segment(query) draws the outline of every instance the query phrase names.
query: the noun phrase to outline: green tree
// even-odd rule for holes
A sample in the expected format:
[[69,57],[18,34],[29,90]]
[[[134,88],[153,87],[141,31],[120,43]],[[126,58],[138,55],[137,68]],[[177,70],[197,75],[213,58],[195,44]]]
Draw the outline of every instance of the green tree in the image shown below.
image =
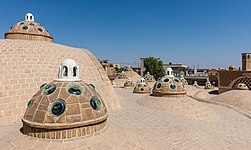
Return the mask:
[[163,63],[160,59],[153,57],[149,57],[144,59],[145,75],[148,71],[151,75],[153,75],[156,80],[160,77],[164,76],[164,72]]

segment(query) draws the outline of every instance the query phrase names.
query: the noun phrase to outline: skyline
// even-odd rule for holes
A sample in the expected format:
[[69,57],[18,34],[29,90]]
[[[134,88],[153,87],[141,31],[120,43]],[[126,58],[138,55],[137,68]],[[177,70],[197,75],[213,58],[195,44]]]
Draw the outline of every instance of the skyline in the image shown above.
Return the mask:
[[20,21],[24,20],[24,15],[30,11],[35,17],[35,21],[41,23],[50,33],[54,38],[54,42],[70,46],[86,48],[96,55],[97,58],[109,60],[114,63],[129,63],[140,62],[139,58],[144,57],[152,56],[160,58],[165,63],[182,63],[191,67],[199,65],[203,68],[222,68],[234,65],[241,68],[241,52],[250,52],[251,44],[251,31],[250,27],[251,23],[250,11],[251,2],[247,0],[238,1],[234,0],[229,1],[224,0],[204,1],[195,0],[187,1],[183,0],[175,1],[144,1],[140,0],[134,1],[130,0],[124,1],[105,1],[97,0],[93,1],[89,0],[82,1],[78,0],[73,1],[50,1],[46,0],[41,2],[25,1],[19,1],[15,0],[10,3],[5,0],[1,2],[3,7],[0,11],[0,20],[1,24],[0,33],[4,38],[4,34],[13,25]]

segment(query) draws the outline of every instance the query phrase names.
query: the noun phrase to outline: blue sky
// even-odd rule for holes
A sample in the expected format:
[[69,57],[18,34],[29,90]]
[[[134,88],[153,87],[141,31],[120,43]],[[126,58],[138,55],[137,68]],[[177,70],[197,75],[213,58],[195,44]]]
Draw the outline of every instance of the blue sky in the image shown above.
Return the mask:
[[241,52],[251,52],[251,0],[153,0],[151,1],[145,0],[53,0],[33,1],[29,0],[11,0],[13,1],[2,0],[0,12],[0,34],[3,35],[11,26],[20,21],[24,20],[24,16],[27,12],[31,12],[35,16],[35,20],[43,25],[51,34],[56,41],[53,42],[76,47],[82,47],[88,49],[101,59],[107,59],[115,63],[138,63],[140,57],[145,57],[152,56],[160,58],[166,63],[170,62],[187,64],[192,67],[199,64],[201,68],[212,68],[227,67],[230,65],[241,66]]

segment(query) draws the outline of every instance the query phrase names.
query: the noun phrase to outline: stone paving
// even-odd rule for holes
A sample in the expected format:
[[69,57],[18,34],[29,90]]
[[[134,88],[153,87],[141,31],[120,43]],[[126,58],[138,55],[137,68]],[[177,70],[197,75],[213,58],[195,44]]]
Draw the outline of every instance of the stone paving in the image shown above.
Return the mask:
[[[155,98],[145,94],[132,94],[132,88],[116,88],[115,91],[120,99],[121,109],[109,112],[108,128],[93,136],[83,138],[79,138],[64,140],[49,140],[32,138],[24,135],[18,130],[22,127],[21,122],[7,126],[0,126],[0,149],[5,149],[9,150],[14,149],[58,149],[62,150],[67,149],[92,149],[96,150],[117,149],[161,149],[165,150],[169,149],[176,150],[200,149],[221,150],[227,149],[234,150],[247,150],[251,149],[251,120],[245,116],[233,110],[226,107],[200,102],[188,97],[186,99],[192,102],[190,103],[186,101],[187,104],[191,105],[201,106],[201,110],[196,112],[200,113],[204,109],[213,113],[214,119],[195,119],[184,115],[184,112],[180,113],[181,109],[169,110],[158,110],[158,107],[150,108],[137,103],[138,100],[149,99],[156,100]],[[166,100],[171,100],[172,102],[168,104],[174,107],[181,107],[182,103],[180,102],[175,103],[174,100],[167,97]],[[188,107],[185,109],[193,109],[199,107]],[[195,112],[193,111],[185,110],[185,113]],[[159,102],[159,106],[161,107],[164,102]],[[187,93],[190,94],[197,93],[193,91]],[[156,102],[154,105],[157,106]]]

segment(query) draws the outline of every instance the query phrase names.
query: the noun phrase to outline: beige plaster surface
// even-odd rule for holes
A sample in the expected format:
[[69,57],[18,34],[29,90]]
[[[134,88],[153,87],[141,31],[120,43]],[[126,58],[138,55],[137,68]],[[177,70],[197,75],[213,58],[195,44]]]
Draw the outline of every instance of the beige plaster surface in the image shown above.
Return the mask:
[[[203,89],[186,86],[189,95],[182,98],[167,98],[156,99],[146,94],[138,94],[132,93],[132,88],[115,88],[115,91],[119,98],[121,106],[121,109],[109,113],[107,129],[100,132],[93,136],[80,138],[76,138],[65,140],[48,140],[32,138],[22,134],[19,130],[22,126],[20,121],[11,125],[6,126],[0,125],[0,149],[61,149],[59,150],[68,149],[100,150],[121,149],[148,149],[155,150],[159,149],[168,150],[187,150],[192,149],[196,150],[200,149],[217,150],[241,150],[247,150],[251,149],[251,120],[246,116],[234,110],[227,107],[197,101],[191,97],[199,91],[205,91]],[[156,108],[140,105],[139,106],[138,101],[144,101],[144,99],[148,101],[157,101],[160,103],[152,103]],[[200,115],[204,112],[207,112],[203,119],[188,117],[190,115]],[[166,109],[161,105],[166,104],[166,107],[172,107],[173,109]],[[215,97],[218,95],[210,95],[209,97]],[[175,109],[176,108],[185,108],[183,109]]]

